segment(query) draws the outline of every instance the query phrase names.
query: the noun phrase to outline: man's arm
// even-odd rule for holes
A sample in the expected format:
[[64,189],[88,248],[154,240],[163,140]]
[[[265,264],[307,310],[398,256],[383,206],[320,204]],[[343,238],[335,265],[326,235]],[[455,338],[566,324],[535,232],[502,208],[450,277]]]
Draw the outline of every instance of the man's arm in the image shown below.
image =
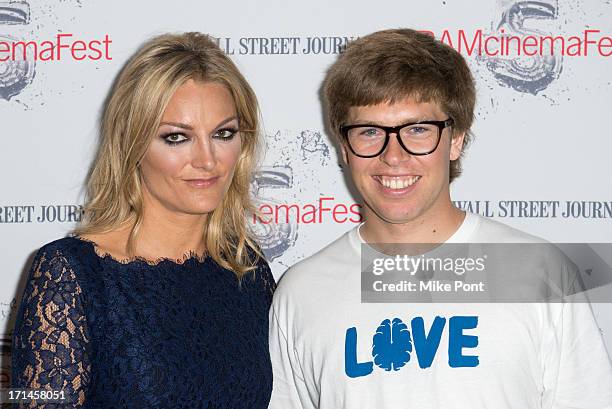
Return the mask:
[[561,314],[556,325],[555,335],[550,341],[552,345],[544,343],[545,353],[549,354],[544,364],[545,374],[544,384],[545,388],[543,401],[550,404],[544,407],[550,407],[554,409],[612,409],[612,366],[599,329],[596,323],[589,302],[580,302],[566,303],[561,306]]
[[280,319],[275,308],[275,303],[273,302],[270,312],[270,343],[270,352],[273,370],[273,389],[269,409],[317,409],[316,403],[311,400],[307,391],[301,366],[298,359],[291,339],[287,337],[288,330],[286,325],[281,325],[281,322],[286,322],[286,319]]

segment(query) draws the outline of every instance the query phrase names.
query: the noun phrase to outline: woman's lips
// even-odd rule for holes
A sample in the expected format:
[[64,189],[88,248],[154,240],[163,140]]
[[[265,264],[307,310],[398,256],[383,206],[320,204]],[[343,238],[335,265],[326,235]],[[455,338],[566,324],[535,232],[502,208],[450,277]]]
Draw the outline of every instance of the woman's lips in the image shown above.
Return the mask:
[[207,188],[213,185],[218,182],[219,178],[220,177],[211,177],[213,178],[208,178],[186,179],[187,184],[195,188]]

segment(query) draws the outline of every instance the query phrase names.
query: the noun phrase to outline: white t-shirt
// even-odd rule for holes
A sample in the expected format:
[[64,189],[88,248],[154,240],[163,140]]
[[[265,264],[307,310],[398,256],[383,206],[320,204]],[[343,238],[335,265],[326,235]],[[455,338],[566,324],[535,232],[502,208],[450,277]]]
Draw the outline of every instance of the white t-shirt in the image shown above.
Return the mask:
[[[584,303],[489,303],[485,304],[415,303],[361,303],[360,253],[362,241],[356,227],[319,252],[289,269],[282,278],[275,293],[270,314],[270,349],[273,368],[273,391],[269,409],[309,408],[328,409],[352,408],[481,409],[563,409],[612,409],[612,366],[589,305]],[[463,223],[448,242],[496,243],[536,242],[540,240],[499,223],[468,213]],[[394,349],[410,331],[412,335],[411,351],[396,351],[410,356],[406,363],[390,365],[375,358],[374,336],[387,337],[387,348]],[[434,327],[443,329],[435,355],[421,346],[417,351],[417,334],[431,334]]]

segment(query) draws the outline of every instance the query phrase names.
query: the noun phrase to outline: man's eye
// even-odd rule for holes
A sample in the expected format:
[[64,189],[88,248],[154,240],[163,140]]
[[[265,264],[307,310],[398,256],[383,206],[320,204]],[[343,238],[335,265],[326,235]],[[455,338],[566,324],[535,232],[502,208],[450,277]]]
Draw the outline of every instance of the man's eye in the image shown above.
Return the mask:
[[381,135],[382,132],[383,131],[377,128],[364,128],[366,129],[362,130],[361,135],[368,136],[377,136]]
[[180,143],[188,139],[184,134],[180,133],[172,133],[164,136],[163,137],[166,143],[171,144],[171,145]]
[[411,126],[410,130],[412,133],[419,134],[423,133],[428,131],[428,129],[424,127],[416,126],[412,127]]
[[227,140],[230,140],[235,136],[238,131],[239,130],[233,129],[220,129],[212,136],[219,139]]

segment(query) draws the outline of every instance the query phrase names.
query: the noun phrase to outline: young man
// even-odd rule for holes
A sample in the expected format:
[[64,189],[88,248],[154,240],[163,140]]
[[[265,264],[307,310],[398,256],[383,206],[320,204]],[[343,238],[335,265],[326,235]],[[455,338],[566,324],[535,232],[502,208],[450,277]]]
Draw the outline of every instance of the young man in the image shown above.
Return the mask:
[[537,243],[541,241],[502,224],[455,209],[450,199],[449,184],[460,172],[460,159],[473,118],[475,90],[471,74],[461,54],[428,36],[409,29],[380,31],[352,42],[331,68],[325,83],[326,107],[332,130],[337,134],[346,168],[364,201],[364,222],[313,256],[292,267],[281,280],[273,300],[270,323],[270,346],[274,375],[271,409],[408,408],[429,409],[612,408],[612,367],[588,303],[362,303],[361,298],[361,251],[367,243]]

